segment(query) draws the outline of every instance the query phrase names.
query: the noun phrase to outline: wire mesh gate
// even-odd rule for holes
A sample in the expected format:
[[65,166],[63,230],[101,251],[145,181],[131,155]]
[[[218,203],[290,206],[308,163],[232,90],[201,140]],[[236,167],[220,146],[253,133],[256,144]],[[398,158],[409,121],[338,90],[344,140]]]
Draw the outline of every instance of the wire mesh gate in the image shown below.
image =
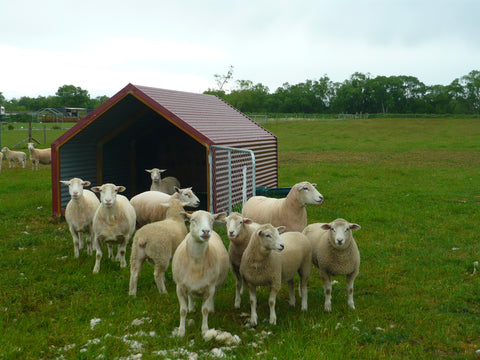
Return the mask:
[[215,213],[227,210],[229,214],[233,209],[239,211],[248,198],[255,195],[256,184],[255,175],[255,156],[253,151],[246,149],[228,147],[216,145],[211,145],[209,155],[210,180],[210,212]]

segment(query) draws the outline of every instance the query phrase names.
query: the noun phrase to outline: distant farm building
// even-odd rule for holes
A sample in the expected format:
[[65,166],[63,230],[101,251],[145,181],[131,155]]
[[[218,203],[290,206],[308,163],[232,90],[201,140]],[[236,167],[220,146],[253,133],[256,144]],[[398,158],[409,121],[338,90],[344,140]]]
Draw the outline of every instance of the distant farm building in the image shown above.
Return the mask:
[[182,187],[191,187],[201,200],[201,208],[216,212],[228,210],[231,204],[237,204],[254,193],[256,186],[276,187],[278,183],[277,137],[216,96],[168,90],[129,84],[101,106],[90,113],[73,127],[52,143],[52,207],[54,217],[64,214],[64,210],[70,198],[67,187],[60,185],[59,181],[77,177],[90,181],[94,185],[110,182],[127,187],[125,195],[129,198],[150,188],[150,175],[144,170],[154,168],[167,169],[163,176],[175,176],[180,180]]

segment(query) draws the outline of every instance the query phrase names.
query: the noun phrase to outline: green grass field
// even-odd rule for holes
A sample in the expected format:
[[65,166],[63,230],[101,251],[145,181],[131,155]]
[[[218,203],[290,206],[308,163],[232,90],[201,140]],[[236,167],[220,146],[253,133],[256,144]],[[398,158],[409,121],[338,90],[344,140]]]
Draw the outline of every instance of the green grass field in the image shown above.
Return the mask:
[[[228,358],[257,359],[480,359],[480,273],[474,273],[474,262],[480,260],[480,243],[478,239],[480,148],[480,119],[368,119],[364,120],[291,122],[265,125],[279,140],[279,186],[290,186],[305,179],[316,183],[325,200],[322,206],[308,206],[309,223],[330,221],[340,216],[363,226],[354,234],[362,256],[360,272],[355,283],[355,310],[348,309],[344,277],[333,286],[332,313],[323,312],[323,287],[315,270],[309,283],[309,310],[305,313],[288,307],[288,291],[285,285],[277,298],[277,326],[268,325],[268,293],[265,288],[258,291],[259,326],[254,330],[245,326],[249,312],[248,293],[243,294],[241,311],[233,309],[234,281],[231,272],[215,299],[216,312],[209,317],[209,327],[231,332],[241,337],[242,345],[232,346],[203,340],[200,332],[201,318],[198,301],[196,312],[187,316],[195,322],[188,325],[185,339],[172,338],[172,332],[179,322],[178,304],[170,270],[166,280],[168,295],[159,295],[153,279],[153,266],[145,264],[139,280],[137,298],[128,297],[129,268],[123,269],[104,256],[99,274],[93,275],[94,258],[82,252],[79,259],[73,259],[73,245],[65,221],[51,221],[51,188],[50,167],[44,166],[35,174],[30,167],[9,169],[5,160],[0,177],[0,285],[0,321],[3,334],[0,338],[0,359],[211,359],[222,353]],[[27,135],[19,130],[5,130],[2,125],[2,147],[18,142]],[[47,142],[51,142],[65,130],[48,130]],[[224,228],[217,227],[218,232],[226,239]]]

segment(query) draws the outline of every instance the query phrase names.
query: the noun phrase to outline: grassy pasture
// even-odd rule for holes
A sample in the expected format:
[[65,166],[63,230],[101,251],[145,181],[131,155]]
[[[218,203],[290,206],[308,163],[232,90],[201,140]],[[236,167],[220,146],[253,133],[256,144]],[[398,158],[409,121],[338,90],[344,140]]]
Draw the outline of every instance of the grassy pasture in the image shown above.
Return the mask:
[[[288,292],[285,285],[277,299],[277,326],[268,325],[268,293],[264,288],[258,291],[259,326],[255,330],[244,327],[249,312],[248,293],[244,293],[240,312],[233,309],[234,281],[231,272],[215,299],[216,312],[209,317],[209,326],[241,336],[242,345],[221,349],[228,358],[295,359],[432,359],[480,359],[480,273],[473,274],[475,261],[480,261],[480,245],[477,234],[480,194],[478,178],[480,167],[480,121],[472,119],[367,119],[363,120],[298,122],[265,125],[279,138],[279,186],[289,186],[301,180],[316,182],[325,199],[322,206],[308,206],[309,223],[324,222],[343,217],[362,226],[355,234],[362,257],[360,274],[355,283],[355,311],[347,307],[344,277],[333,286],[332,313],[323,313],[323,288],[315,269],[309,283],[309,311],[304,313],[288,307]],[[153,280],[153,266],[145,264],[139,280],[137,298],[128,297],[129,271],[104,257],[100,273],[92,275],[94,259],[82,252],[79,259],[74,259],[72,242],[65,221],[51,222],[50,167],[40,165],[40,171],[33,173],[29,167],[10,169],[4,160],[0,181],[0,284],[0,320],[2,332],[0,339],[0,359],[133,359],[135,354],[143,354],[142,359],[187,359],[195,353],[200,359],[215,358],[214,348],[223,348],[225,344],[203,341],[200,332],[201,318],[198,301],[196,312],[187,316],[195,322],[188,326],[185,340],[170,336],[179,321],[178,305],[171,273],[167,273],[168,295],[159,295]],[[27,133],[2,128],[2,147],[23,140]],[[50,142],[65,130],[50,130],[48,137]],[[218,232],[226,239],[224,228],[218,227]]]

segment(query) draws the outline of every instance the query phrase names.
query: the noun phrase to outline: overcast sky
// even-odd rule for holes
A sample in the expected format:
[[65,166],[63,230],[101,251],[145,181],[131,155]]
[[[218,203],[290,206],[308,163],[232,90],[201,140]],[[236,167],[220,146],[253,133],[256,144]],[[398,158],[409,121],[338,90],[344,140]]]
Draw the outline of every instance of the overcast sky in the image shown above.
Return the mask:
[[7,99],[54,95],[61,85],[74,85],[88,91],[91,97],[114,94],[129,83],[194,92],[201,92],[216,86],[213,74],[227,74],[230,65],[234,66],[233,80],[248,80],[268,86],[272,93],[286,82],[294,84],[327,76],[334,82],[342,82],[356,72],[387,76],[400,75],[414,76],[427,85],[446,85],[473,70],[480,70],[480,0],[309,0],[201,0],[129,0],[76,0],[16,0],[2,2],[0,24],[0,90]]

